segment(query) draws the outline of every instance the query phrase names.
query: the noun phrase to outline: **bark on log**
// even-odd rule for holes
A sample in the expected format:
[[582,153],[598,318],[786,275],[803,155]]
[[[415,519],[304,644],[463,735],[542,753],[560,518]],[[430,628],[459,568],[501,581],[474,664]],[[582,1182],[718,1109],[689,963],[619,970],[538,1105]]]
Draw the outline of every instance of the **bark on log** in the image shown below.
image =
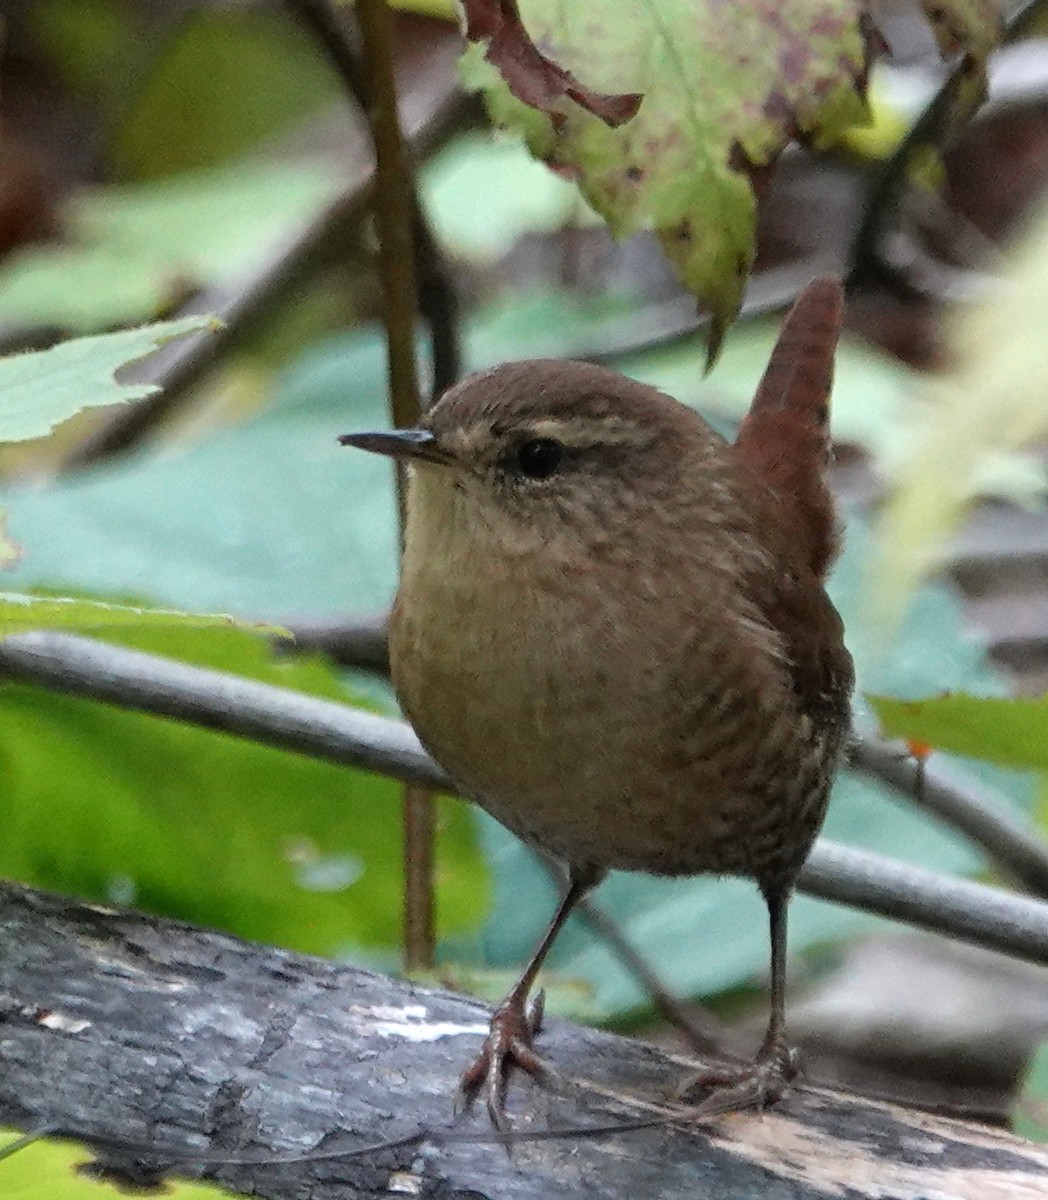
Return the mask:
[[[0,884],[0,1122],[28,1130],[44,1124],[95,1146],[107,1166],[143,1181],[165,1172],[216,1181],[234,1191],[280,1200],[343,1200],[407,1195],[445,1200],[580,1200],[584,1197],[807,1200],[841,1197],[886,1200],[1041,1200],[1048,1195],[1048,1149],[992,1130],[802,1084],[767,1114],[732,1114],[686,1129],[667,1124],[634,1132],[518,1141],[510,1152],[491,1139],[484,1110],[452,1120],[454,1082],[486,1027],[487,1011],[474,1001],[195,928]],[[646,1044],[552,1020],[540,1045],[559,1074],[546,1091],[515,1077],[510,1109],[516,1130],[577,1129],[663,1114],[673,1085],[701,1064],[668,1056]],[[405,1143],[359,1154],[360,1148],[401,1139]]]

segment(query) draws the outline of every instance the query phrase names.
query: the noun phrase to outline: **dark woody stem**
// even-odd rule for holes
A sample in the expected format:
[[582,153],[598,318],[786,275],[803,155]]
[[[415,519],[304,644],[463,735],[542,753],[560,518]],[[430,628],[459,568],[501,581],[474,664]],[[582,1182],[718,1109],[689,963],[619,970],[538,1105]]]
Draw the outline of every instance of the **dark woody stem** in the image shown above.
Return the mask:
[[[378,239],[389,374],[390,406],[394,425],[401,429],[417,425],[421,413],[415,345],[417,287],[415,249],[418,215],[410,165],[399,122],[393,64],[392,16],[385,0],[358,0],[355,10],[361,45],[360,64],[356,59],[340,16],[326,0],[288,0],[289,6],[316,39],[364,111],[372,136],[377,161],[373,211]],[[403,795],[404,863],[404,965],[409,971],[433,967],[435,952],[434,830],[432,798],[426,790],[407,783]],[[404,477],[398,468],[398,497],[403,531],[404,507]]]

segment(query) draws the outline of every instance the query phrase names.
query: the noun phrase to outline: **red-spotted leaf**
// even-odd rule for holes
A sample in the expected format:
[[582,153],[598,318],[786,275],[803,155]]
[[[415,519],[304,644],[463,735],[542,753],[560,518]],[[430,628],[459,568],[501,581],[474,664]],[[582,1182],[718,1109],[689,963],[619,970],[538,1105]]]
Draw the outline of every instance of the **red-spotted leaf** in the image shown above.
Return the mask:
[[588,89],[574,75],[545,56],[530,38],[520,18],[515,0],[462,0],[467,22],[466,35],[471,42],[486,42],[485,58],[498,69],[513,95],[526,104],[550,115],[555,123],[564,119],[555,106],[555,101],[566,96],[611,126],[619,125],[635,116],[642,98],[639,94],[605,94]]
[[907,701],[878,696],[867,696],[885,734],[944,751],[1015,768],[1048,771],[1048,695],[1037,698],[984,698],[961,692],[922,700]]
[[[865,0],[633,0],[590,0],[572,4],[559,0],[520,0],[510,52],[493,54],[495,42],[509,37],[505,3],[476,0],[487,20],[470,19],[462,71],[467,84],[482,91],[494,121],[522,133],[532,153],[576,183],[618,237],[653,229],[683,282],[712,311],[710,358],[737,309],[753,261],[758,193],[782,149],[794,138],[818,147],[835,143],[854,126],[866,123],[865,87],[869,60],[884,44],[871,29]],[[936,30],[942,46],[962,45],[977,73],[996,38],[993,0],[949,0],[935,7]],[[532,45],[540,61],[584,83],[587,97],[634,94],[643,97],[633,118],[615,126],[586,109],[561,78],[524,68],[535,61],[520,47]]]

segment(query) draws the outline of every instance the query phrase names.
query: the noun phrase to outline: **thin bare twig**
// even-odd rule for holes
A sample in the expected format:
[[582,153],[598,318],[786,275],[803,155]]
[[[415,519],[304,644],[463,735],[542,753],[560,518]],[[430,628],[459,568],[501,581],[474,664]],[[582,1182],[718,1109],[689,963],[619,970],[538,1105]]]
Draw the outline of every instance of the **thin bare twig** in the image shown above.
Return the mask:
[[286,649],[289,654],[305,651],[319,651],[336,663],[389,675],[389,667],[387,631],[388,612],[380,612],[372,616],[352,617],[341,620],[308,620],[294,619],[280,623],[294,634],[294,641],[289,644],[283,639],[275,639],[275,647],[278,651]]
[[[408,176],[410,216],[402,212],[411,232],[410,252],[413,256],[417,307],[430,332],[432,364],[432,394],[434,398],[455,382],[461,372],[461,349],[457,295],[451,275],[421,204],[414,181]],[[285,0],[287,7],[318,42],[349,95],[366,114],[373,103],[372,86],[346,22],[325,0]]]
[[980,791],[953,778],[935,762],[925,762],[923,767],[877,739],[865,737],[857,740],[850,755],[851,764],[859,770],[885,781],[916,804],[964,834],[985,851],[993,863],[1018,883],[1038,895],[1048,898],[1048,844]]
[[[62,692],[189,722],[330,761],[376,771],[428,788],[453,791],[450,781],[425,752],[408,725],[284,689],[67,634],[37,632],[13,635],[0,642],[0,674]],[[798,882],[801,891],[1048,966],[1048,904],[991,887],[946,877],[881,856],[819,839]]]
[[849,289],[872,281],[886,283],[905,296],[913,295],[916,291],[904,271],[889,264],[882,250],[886,225],[896,211],[914,153],[918,149],[933,143],[940,138],[971,75],[972,64],[966,57],[949,75],[941,88],[916,120],[877,174],[865,204],[859,228],[853,243],[848,281]]
[[[376,190],[372,209],[378,231],[380,275],[383,283],[384,315],[388,352],[390,401],[394,426],[402,428],[417,424],[421,414],[415,346],[417,282],[415,268],[415,206],[412,173],[399,123],[393,65],[392,16],[385,0],[357,0],[355,11],[367,69],[365,73],[365,111],[374,142],[376,157]],[[432,795],[415,784],[406,784],[403,791],[404,931],[404,957],[407,970],[430,969],[435,965],[435,831]],[[398,489],[402,535],[405,521],[406,481],[398,466]],[[323,0],[316,5],[331,11]]]
[[584,897],[577,903],[577,912],[630,972],[644,989],[657,1011],[686,1038],[691,1047],[703,1053],[742,1058],[733,1051],[733,1033],[706,1008],[698,1003],[687,1003],[672,994],[646,959],[630,942],[618,925],[595,899]]

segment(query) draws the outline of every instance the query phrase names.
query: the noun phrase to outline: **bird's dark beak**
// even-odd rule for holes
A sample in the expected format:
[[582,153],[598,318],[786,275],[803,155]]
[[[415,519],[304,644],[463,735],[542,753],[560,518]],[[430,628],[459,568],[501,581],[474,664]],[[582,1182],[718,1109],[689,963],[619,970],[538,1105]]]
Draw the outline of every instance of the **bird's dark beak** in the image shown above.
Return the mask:
[[341,444],[400,459],[414,459],[448,465],[455,463],[454,456],[442,448],[434,434],[425,429],[405,429],[387,432],[367,432],[342,435],[338,439]]

